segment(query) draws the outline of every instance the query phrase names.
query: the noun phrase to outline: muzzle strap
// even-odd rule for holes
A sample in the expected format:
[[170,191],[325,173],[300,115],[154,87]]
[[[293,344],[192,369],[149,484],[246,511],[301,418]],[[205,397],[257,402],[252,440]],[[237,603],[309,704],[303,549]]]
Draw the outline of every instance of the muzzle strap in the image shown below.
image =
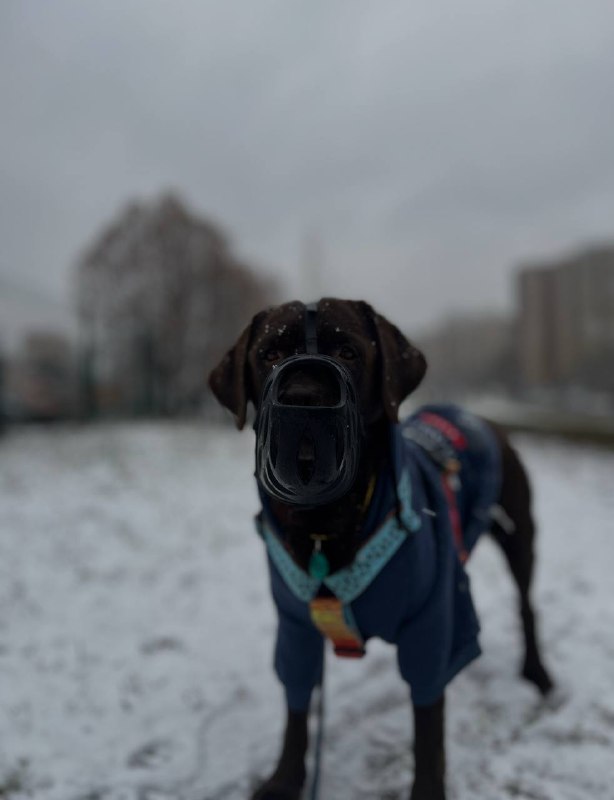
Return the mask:
[[[330,503],[347,493],[356,479],[361,447],[362,419],[352,375],[345,366],[329,356],[319,354],[316,328],[317,302],[305,305],[305,354],[297,354],[284,359],[270,371],[262,390],[255,426],[256,434],[256,474],[259,485],[270,496],[292,505],[315,506]],[[310,380],[322,380],[331,392],[337,392],[327,405],[285,402],[284,387],[293,380],[294,369],[302,370]]]
[[316,329],[317,302],[313,302],[306,305],[305,320],[305,329],[306,353],[310,355],[314,355],[318,353],[318,349]]

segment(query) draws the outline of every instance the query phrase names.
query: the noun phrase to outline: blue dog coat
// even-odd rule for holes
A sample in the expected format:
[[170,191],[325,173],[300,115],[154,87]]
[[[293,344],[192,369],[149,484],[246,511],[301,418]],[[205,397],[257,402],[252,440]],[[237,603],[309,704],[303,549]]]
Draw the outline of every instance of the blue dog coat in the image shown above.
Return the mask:
[[[258,530],[266,543],[272,592],[279,618],[274,667],[285,689],[290,710],[307,710],[313,689],[322,674],[323,636],[311,620],[309,602],[324,591],[342,601],[345,618],[365,641],[374,636],[396,645],[400,674],[410,686],[415,705],[429,705],[439,698],[448,682],[480,652],[478,640],[479,625],[471,597],[468,577],[461,563],[481,534],[491,526],[490,509],[498,501],[500,488],[500,456],[493,432],[482,420],[455,406],[425,406],[400,424],[391,425],[392,470],[380,476],[362,533],[363,543],[352,563],[319,581],[295,564],[284,544],[284,535],[270,514],[266,496],[262,495],[263,509],[256,521]],[[446,483],[453,473],[453,485]]]

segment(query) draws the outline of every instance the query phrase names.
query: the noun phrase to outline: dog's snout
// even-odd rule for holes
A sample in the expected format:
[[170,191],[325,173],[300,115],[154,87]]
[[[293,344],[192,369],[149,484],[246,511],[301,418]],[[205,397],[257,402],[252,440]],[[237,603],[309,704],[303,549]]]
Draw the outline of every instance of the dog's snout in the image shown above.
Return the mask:
[[306,382],[297,381],[280,390],[279,397],[280,401],[286,405],[303,406],[312,406],[333,405],[330,393],[323,391],[322,387]]
[[315,447],[313,439],[308,436],[303,436],[300,443],[297,461],[298,472],[301,481],[306,485],[311,481],[315,471]]
[[300,367],[289,371],[283,378],[279,391],[278,398],[283,404],[301,406],[335,406],[340,400],[340,390],[337,382],[328,370]]

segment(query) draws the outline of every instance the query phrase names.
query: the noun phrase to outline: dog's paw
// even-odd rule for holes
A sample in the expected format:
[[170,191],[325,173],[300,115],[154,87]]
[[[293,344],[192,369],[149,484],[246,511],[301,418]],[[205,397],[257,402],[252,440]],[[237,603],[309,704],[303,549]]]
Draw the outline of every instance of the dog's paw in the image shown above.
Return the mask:
[[410,800],[446,800],[445,789],[440,780],[430,782],[417,780],[414,784],[410,796]]
[[521,674],[523,678],[536,686],[543,698],[548,696],[553,690],[555,686],[550,676],[544,666],[538,661],[526,661],[522,669]]
[[300,800],[301,792],[302,787],[293,787],[280,783],[273,778],[267,781],[260,787],[256,791],[251,797],[251,800]]

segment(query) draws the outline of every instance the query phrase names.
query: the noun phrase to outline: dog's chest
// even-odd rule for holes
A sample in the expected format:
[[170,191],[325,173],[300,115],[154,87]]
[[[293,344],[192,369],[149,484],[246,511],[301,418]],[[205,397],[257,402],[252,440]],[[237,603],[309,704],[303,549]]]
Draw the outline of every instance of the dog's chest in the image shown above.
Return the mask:
[[[273,596],[281,621],[278,645],[290,660],[304,658],[306,652],[318,645],[313,626],[333,640],[337,654],[361,655],[364,642],[375,636],[397,645],[399,665],[418,703],[430,703],[454,675],[480,652],[477,637],[479,626],[471,597],[468,578],[462,565],[461,551],[469,551],[482,531],[490,525],[489,508],[498,500],[499,482],[498,450],[492,434],[483,423],[455,407],[430,407],[391,429],[391,448],[394,464],[391,492],[392,504],[380,504],[381,519],[375,520],[373,530],[350,565],[322,579],[314,577],[296,564],[283,543],[283,534],[265,512],[258,519],[258,528],[267,546]],[[451,458],[456,459],[454,509],[450,507],[450,493],[446,488],[448,476],[441,464]],[[327,603],[328,624],[323,626],[312,608],[322,596],[336,600],[336,616],[330,609],[335,603]],[[426,432],[443,451],[443,457],[433,445],[420,441]],[[292,643],[283,640],[291,635]]]

